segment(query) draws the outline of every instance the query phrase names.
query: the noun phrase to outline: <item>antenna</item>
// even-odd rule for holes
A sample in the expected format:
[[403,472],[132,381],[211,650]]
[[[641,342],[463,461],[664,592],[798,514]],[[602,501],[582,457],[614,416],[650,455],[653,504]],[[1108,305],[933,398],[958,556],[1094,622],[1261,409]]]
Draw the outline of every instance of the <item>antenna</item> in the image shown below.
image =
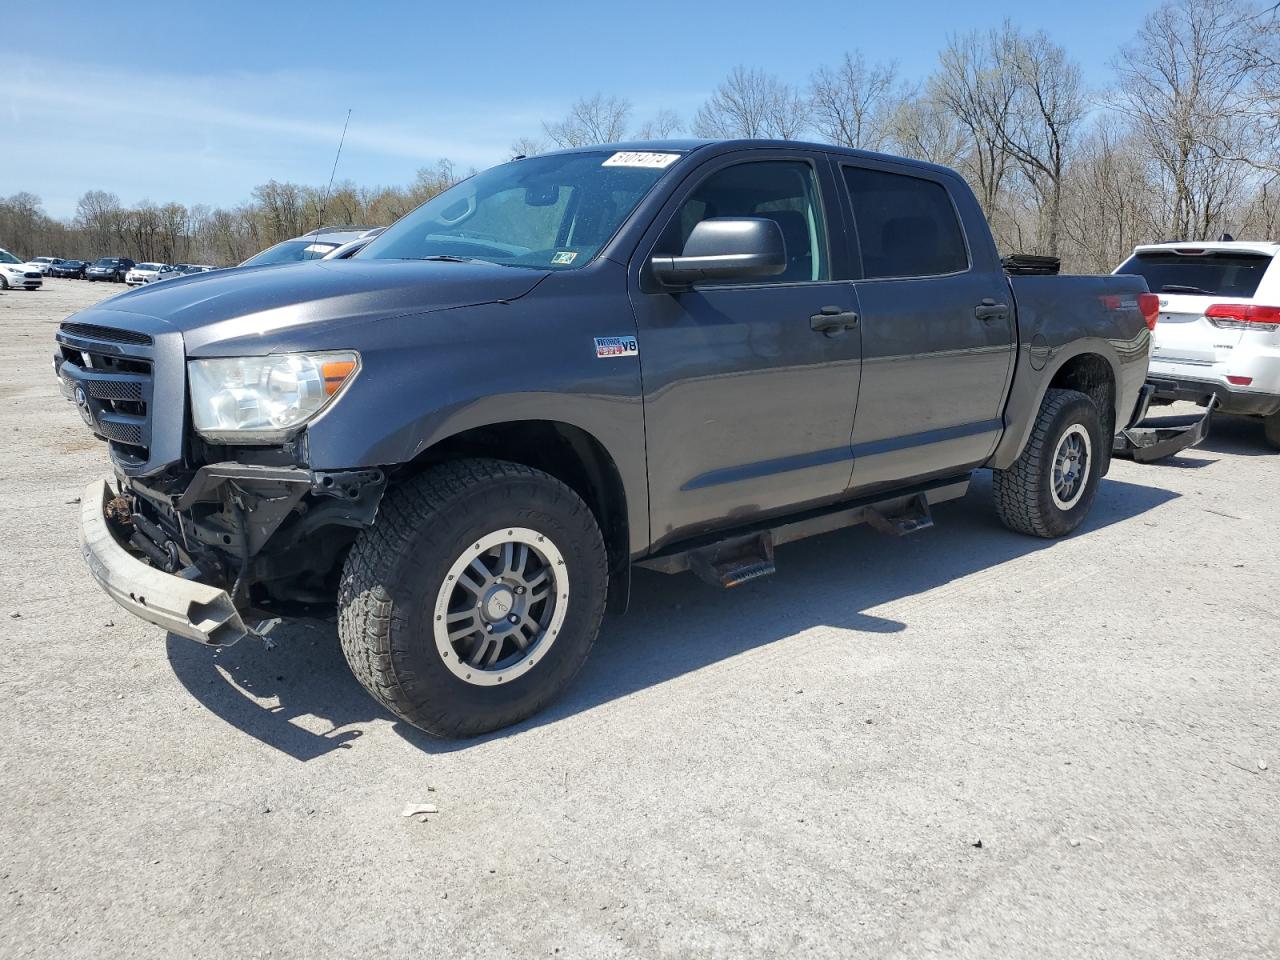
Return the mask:
[[349,107],[338,147],[329,182],[324,193],[318,213],[317,229],[322,229],[325,210],[340,157],[352,111]]

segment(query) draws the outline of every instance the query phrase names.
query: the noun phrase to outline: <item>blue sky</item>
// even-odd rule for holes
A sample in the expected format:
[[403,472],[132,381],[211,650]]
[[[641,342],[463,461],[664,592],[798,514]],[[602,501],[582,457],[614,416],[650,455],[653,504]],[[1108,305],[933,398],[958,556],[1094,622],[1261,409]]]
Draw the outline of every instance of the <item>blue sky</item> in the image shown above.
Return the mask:
[[558,118],[579,95],[618,94],[634,101],[636,123],[665,107],[687,118],[736,63],[761,67],[801,85],[815,68],[857,48],[870,60],[897,60],[906,79],[924,78],[949,34],[996,25],[1007,16],[1026,29],[1044,29],[1075,56],[1093,88],[1110,82],[1109,64],[1157,0],[1089,0],[1034,4],[1021,0],[918,0],[897,4],[828,0],[783,4],[753,0],[648,0],[642,3],[440,3],[388,0],[162,3],[104,4],[73,1],[55,7],[18,5],[34,28],[0,46],[0,197],[24,190],[38,194],[51,215],[69,216],[80,193],[93,188],[113,190],[128,204],[144,199],[228,205],[247,200],[254,185],[273,179],[325,183],[347,109],[354,109],[338,175],[366,185],[409,182],[417,168],[447,156],[463,169],[505,160],[514,138],[541,134],[540,120]]

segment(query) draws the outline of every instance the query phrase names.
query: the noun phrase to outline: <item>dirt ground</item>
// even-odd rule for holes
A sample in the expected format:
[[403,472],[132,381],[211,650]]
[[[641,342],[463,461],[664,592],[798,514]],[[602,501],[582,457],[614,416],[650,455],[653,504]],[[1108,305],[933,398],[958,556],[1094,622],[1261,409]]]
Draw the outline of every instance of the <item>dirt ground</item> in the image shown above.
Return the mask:
[[[346,671],[330,621],[286,624],[272,652],[248,640],[218,655],[131,619],[95,587],[79,555],[76,499],[85,483],[107,473],[106,451],[59,395],[49,366],[56,323],[117,287],[54,279],[39,293],[0,293],[0,321],[12,355],[0,388],[4,538],[0,550],[0,957],[706,957],[1238,958],[1280,956],[1280,550],[1280,456],[1265,448],[1259,423],[1219,419],[1206,445],[1157,466],[1116,462],[1082,533],[1052,544],[1007,533],[993,517],[989,478],[980,476],[966,499],[939,508],[934,529],[897,541],[860,528],[780,548],[777,577],[720,593],[691,578],[639,572],[630,615],[608,620],[592,658],[569,695],[532,722],[476,741],[434,742],[381,711]],[[414,801],[439,807],[425,822],[400,815]]]

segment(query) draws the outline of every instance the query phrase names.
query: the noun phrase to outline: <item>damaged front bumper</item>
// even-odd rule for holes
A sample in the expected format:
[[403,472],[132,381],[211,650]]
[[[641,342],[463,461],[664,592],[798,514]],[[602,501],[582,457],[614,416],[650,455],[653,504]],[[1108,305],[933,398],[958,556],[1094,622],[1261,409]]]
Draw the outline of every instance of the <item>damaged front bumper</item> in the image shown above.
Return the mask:
[[119,542],[105,514],[106,504],[113,495],[107,482],[99,480],[86,487],[81,499],[81,529],[82,551],[91,573],[105,591],[128,612],[169,632],[211,646],[225,646],[258,632],[247,625],[226,590],[154,568],[136,557]]
[[1113,455],[1144,463],[1158,461],[1201,443],[1209,434],[1213,412],[1218,405],[1217,397],[1211,397],[1203,410],[1193,414],[1158,417],[1147,417],[1147,411],[1155,390],[1154,385],[1146,384],[1142,389],[1137,409],[1131,423],[1116,435],[1113,445]]

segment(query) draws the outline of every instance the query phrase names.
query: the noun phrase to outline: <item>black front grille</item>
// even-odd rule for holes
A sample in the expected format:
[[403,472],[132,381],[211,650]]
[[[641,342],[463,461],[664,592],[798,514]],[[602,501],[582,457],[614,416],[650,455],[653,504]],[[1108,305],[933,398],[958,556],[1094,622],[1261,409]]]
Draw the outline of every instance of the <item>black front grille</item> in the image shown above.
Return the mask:
[[83,383],[88,395],[97,399],[120,401],[141,402],[143,398],[143,383],[135,381],[109,380],[101,379],[86,379]]
[[154,342],[150,335],[139,332],[105,327],[93,324],[75,323],[63,323],[60,328],[64,332],[74,336],[87,338],[106,342],[144,345],[150,345]]
[[141,424],[133,423],[118,423],[100,419],[98,426],[99,432],[109,440],[115,442],[141,448],[144,444],[143,437],[143,428]]
[[[60,359],[59,370],[64,395],[82,406],[81,412],[96,433],[109,441],[115,454],[132,462],[145,461],[149,454],[153,377],[151,354],[153,338],[145,333],[84,323],[64,323],[59,330]],[[80,402],[77,387],[85,398]],[[121,345],[134,346],[134,352]]]

